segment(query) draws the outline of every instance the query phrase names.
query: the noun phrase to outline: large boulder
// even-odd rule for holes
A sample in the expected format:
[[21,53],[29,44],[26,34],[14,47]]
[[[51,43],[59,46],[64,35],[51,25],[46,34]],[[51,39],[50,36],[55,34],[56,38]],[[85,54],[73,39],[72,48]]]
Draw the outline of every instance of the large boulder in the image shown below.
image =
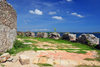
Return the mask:
[[83,34],[79,36],[77,40],[78,42],[89,45],[98,45],[99,43],[99,37],[98,39],[95,35],[91,34]]
[[56,39],[60,39],[60,34],[56,32],[51,33],[49,34],[49,38]]
[[30,61],[29,57],[28,57],[24,55],[20,55],[19,58],[19,60],[22,65],[29,64],[30,62]]
[[25,36],[30,37],[35,37],[35,33],[33,32],[25,32]]
[[24,32],[17,32],[17,35],[20,36],[25,36]]
[[6,2],[6,0],[0,0],[0,52],[4,52],[12,48],[13,46],[13,42],[15,41],[17,33],[16,34],[17,26],[17,17],[16,12],[11,5]]
[[47,38],[48,37],[48,33],[42,32],[38,32],[37,35],[37,37],[43,38]]
[[66,33],[64,35],[63,33],[62,39],[72,41],[76,41],[76,34],[72,34]]

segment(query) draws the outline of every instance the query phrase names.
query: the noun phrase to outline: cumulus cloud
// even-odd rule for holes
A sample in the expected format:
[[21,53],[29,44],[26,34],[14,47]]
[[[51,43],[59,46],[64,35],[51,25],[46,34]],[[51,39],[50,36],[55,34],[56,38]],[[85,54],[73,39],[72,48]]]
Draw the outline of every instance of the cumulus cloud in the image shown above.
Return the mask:
[[66,0],[67,2],[71,2],[73,0]]
[[53,16],[52,18],[55,19],[60,20],[64,19],[60,16]]
[[42,31],[49,31],[49,29],[32,29],[32,31],[37,31],[35,32]]
[[50,12],[47,14],[52,15],[56,14],[56,12]]
[[29,13],[32,14],[43,15],[43,12],[38,9],[33,10],[35,11],[31,10],[29,10]]
[[81,18],[85,17],[84,16],[75,12],[70,14],[76,16],[80,18]]

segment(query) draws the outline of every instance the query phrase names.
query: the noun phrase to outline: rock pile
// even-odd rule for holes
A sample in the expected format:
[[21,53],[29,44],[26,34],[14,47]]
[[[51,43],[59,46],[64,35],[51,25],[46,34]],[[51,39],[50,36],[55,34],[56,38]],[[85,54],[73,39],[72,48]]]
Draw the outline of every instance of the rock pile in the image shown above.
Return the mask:
[[89,45],[95,45],[93,44],[98,45],[99,43],[99,38],[98,38],[92,34],[83,34],[79,36],[77,40],[78,42]]
[[30,37],[35,37],[35,33],[31,32],[25,32],[25,36]]
[[76,41],[76,34],[72,34],[66,33],[64,35],[63,33],[62,39],[72,41]]
[[17,32],[17,35],[20,36],[25,36],[24,33],[25,32]]
[[17,22],[17,17],[16,12],[11,5],[10,5],[5,1],[7,0],[0,0],[0,52],[4,52],[12,48],[13,46],[13,42],[14,42],[16,38],[16,34],[17,24],[16,26]]
[[4,53],[4,54],[0,56],[0,61],[1,63],[5,62],[10,58],[10,54],[8,53]]
[[52,33],[50,33],[49,36],[49,38],[56,39],[60,39],[60,34],[56,32]]
[[37,35],[37,37],[43,38],[47,38],[48,37],[48,33],[42,32],[38,32]]
[[[76,34],[64,33],[61,37],[59,33],[55,32],[53,32],[48,35],[48,33],[42,32],[38,32],[36,35],[36,37],[45,38],[59,39],[60,39],[60,38],[64,40],[68,40],[73,42],[77,42],[89,45],[95,45],[93,44],[98,45],[99,45],[99,37],[98,39],[95,35],[91,34],[84,34],[80,35],[77,39],[76,36]],[[35,34],[36,33],[30,32],[24,32],[26,33],[22,32],[19,32],[18,35],[24,35],[30,37],[35,37]]]
[[30,62],[30,61],[29,57],[28,57],[24,55],[20,55],[19,58],[19,60],[22,65],[29,64]]

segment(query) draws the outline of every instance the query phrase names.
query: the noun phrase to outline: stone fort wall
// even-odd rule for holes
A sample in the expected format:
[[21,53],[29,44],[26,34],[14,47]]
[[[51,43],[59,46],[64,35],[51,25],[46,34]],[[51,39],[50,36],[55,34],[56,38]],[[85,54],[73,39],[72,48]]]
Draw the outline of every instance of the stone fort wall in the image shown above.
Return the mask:
[[0,0],[0,52],[4,52],[8,50],[9,48],[10,50],[13,46],[13,42],[15,41],[16,37],[17,23],[17,17],[16,12],[11,5],[10,5],[5,1],[7,0]]

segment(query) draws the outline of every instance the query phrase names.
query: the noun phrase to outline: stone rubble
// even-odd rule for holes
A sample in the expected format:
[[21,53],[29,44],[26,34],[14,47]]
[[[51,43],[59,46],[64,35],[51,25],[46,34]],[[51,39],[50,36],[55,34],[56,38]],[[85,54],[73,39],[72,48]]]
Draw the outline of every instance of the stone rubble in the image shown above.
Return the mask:
[[60,34],[56,32],[52,33],[50,33],[49,36],[49,38],[56,39],[60,39]]
[[5,62],[10,58],[10,54],[8,53],[4,53],[4,54],[0,56],[0,61],[1,63]]
[[62,37],[62,39],[72,41],[76,41],[76,34],[74,34],[64,33]]
[[30,58],[24,55],[20,55],[19,58],[19,60],[22,65],[29,64],[30,62]]

